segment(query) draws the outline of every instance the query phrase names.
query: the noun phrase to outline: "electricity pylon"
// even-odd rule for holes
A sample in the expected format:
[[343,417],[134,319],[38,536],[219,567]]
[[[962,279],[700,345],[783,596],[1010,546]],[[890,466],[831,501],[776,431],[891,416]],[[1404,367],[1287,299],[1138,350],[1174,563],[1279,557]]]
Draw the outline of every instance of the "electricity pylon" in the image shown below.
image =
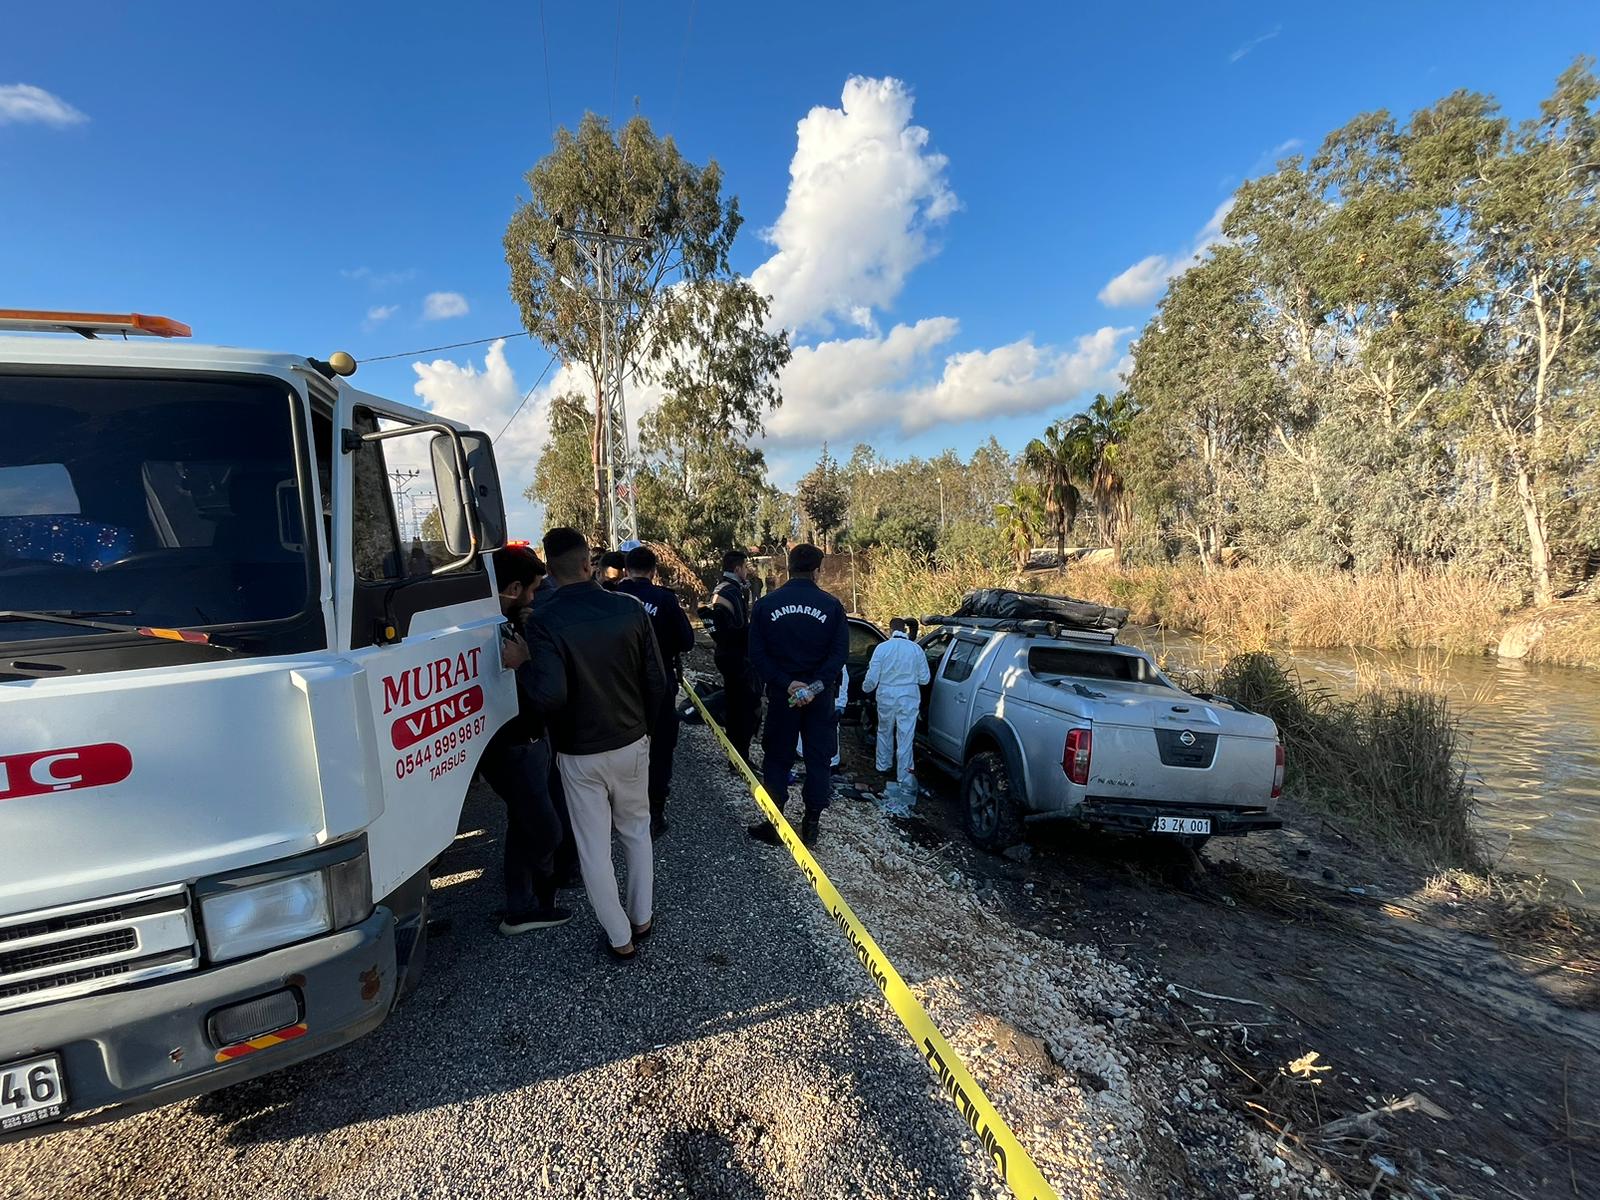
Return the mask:
[[565,227],[558,216],[556,237],[572,243],[588,264],[595,280],[592,286],[580,281],[567,280],[568,284],[585,292],[598,308],[600,336],[600,395],[597,432],[597,464],[608,494],[606,543],[613,547],[638,538],[634,458],[630,446],[623,385],[625,370],[625,329],[631,313],[625,287],[632,264],[653,245],[648,238]]

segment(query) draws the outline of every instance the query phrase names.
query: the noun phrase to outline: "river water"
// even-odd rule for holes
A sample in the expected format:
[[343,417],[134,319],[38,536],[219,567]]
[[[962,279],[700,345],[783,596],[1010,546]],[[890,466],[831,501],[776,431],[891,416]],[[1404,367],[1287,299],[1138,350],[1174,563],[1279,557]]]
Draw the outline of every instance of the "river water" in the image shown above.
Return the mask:
[[[1479,817],[1493,852],[1509,870],[1548,875],[1557,888],[1570,883],[1591,903],[1600,903],[1600,672],[1529,664],[1486,657],[1447,657],[1425,651],[1400,654],[1334,650],[1279,652],[1277,657],[1305,677],[1344,691],[1365,684],[1424,680],[1446,692],[1461,717],[1469,770],[1480,805]],[[1196,639],[1130,628],[1125,640],[1151,650],[1162,662],[1176,666],[1214,665],[1218,655]]]

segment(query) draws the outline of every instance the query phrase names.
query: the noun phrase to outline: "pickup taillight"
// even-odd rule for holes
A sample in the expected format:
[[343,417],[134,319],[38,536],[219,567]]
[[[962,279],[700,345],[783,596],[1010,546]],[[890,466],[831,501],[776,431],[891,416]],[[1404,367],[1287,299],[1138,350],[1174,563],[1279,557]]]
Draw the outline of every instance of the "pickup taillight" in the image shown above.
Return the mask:
[[1062,765],[1064,771],[1070,781],[1081,786],[1088,784],[1092,751],[1092,737],[1091,730],[1086,728],[1074,728],[1068,732],[1064,745]]
[[1275,764],[1270,798],[1275,799],[1281,797],[1284,783],[1286,762],[1284,745],[1280,741],[1275,748]]

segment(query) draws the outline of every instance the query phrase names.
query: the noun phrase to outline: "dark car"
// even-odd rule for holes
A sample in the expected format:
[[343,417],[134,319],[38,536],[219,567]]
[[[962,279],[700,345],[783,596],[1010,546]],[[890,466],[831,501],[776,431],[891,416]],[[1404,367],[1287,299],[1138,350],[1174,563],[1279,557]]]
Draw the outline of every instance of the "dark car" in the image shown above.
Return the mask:
[[[886,634],[872,622],[860,616],[849,616],[849,644],[846,663],[849,692],[843,718],[846,723],[859,723],[870,729],[876,725],[876,706],[863,703],[862,683],[873,652],[886,638]],[[722,688],[702,693],[701,698],[715,719],[722,721],[725,712],[722,701]],[[701,718],[691,702],[685,698],[679,706],[680,717],[687,722],[698,723]]]

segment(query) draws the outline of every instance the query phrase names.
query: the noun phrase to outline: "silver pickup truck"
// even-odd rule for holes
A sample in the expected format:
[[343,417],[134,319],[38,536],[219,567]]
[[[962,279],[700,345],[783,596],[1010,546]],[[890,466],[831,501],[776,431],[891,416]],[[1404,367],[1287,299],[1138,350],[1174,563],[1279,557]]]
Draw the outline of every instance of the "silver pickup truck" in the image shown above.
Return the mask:
[[1208,838],[1281,827],[1273,812],[1284,778],[1284,754],[1275,723],[1220,697],[1191,695],[1166,678],[1147,653],[1115,642],[1115,628],[1075,628],[1050,620],[957,615],[925,618],[936,629],[920,639],[933,676],[924,693],[918,740],[922,760],[958,776],[966,829],[976,845],[995,852],[1017,843],[1032,822],[1069,820],[1122,832],[1173,836],[1198,849]]

